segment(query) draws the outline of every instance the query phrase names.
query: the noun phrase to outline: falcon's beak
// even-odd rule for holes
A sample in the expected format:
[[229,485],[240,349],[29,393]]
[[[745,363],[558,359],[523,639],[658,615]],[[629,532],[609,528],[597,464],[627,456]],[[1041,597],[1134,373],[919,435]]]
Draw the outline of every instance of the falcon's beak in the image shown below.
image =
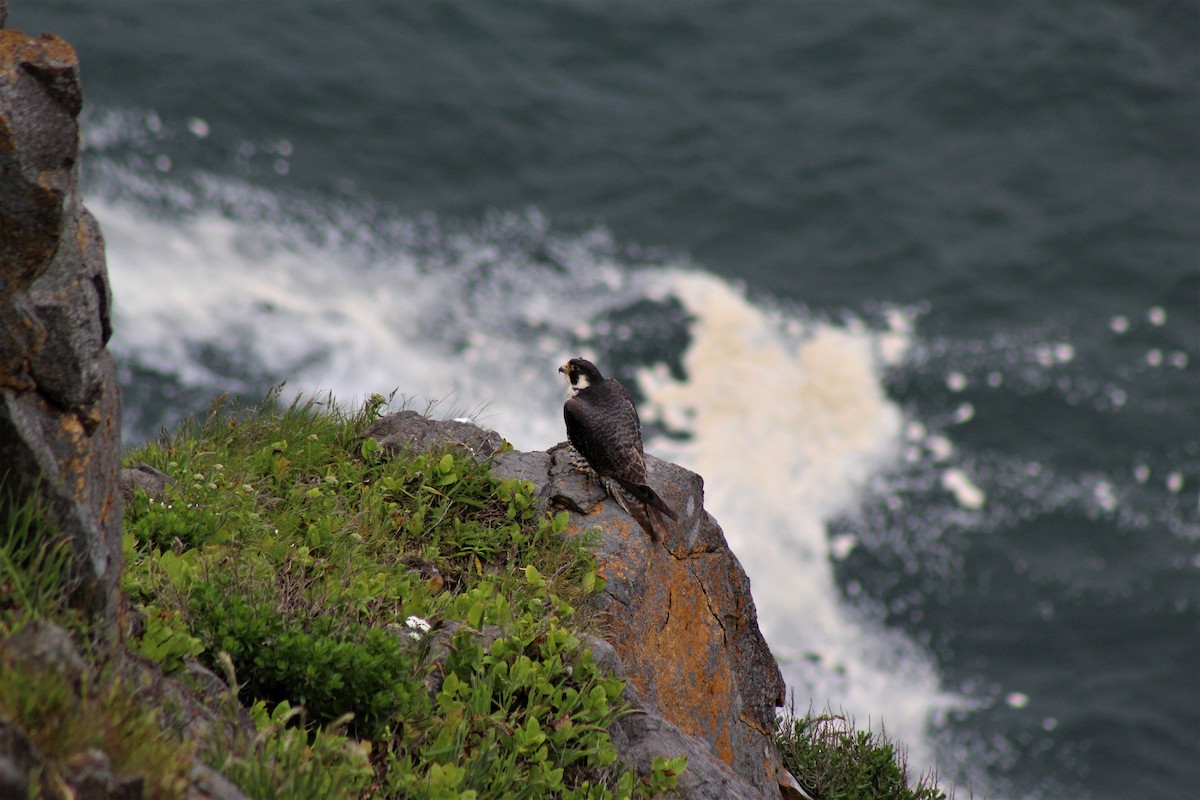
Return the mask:
[[567,374],[568,370],[567,365],[563,365],[558,368],[558,372],[565,374]]

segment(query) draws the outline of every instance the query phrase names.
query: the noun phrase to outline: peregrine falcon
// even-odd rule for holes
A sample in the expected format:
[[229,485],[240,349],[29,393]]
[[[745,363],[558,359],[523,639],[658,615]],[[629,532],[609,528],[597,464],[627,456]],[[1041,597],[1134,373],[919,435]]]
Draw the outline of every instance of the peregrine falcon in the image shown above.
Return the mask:
[[[577,357],[559,368],[569,382],[568,397],[564,405],[564,416],[569,441],[626,511],[631,514],[655,541],[659,538],[654,526],[662,527],[663,523],[658,514],[664,514],[673,520],[678,520],[676,513],[648,486],[639,416],[629,393],[617,380],[603,377],[595,364]],[[621,489],[641,503],[641,514],[634,513],[627,504]]]

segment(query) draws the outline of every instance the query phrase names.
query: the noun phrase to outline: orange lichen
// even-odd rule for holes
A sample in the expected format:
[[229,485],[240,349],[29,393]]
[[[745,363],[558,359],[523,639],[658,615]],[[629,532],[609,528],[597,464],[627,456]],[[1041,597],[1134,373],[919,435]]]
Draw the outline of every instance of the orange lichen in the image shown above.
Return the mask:
[[24,65],[30,65],[41,72],[62,73],[78,67],[78,56],[69,43],[52,33],[48,33],[38,37],[32,37],[17,29],[2,29],[0,33],[0,77],[8,78],[13,71]]
[[[648,559],[605,559],[604,568],[612,580],[637,581],[648,573],[655,576],[650,588],[652,597],[612,619],[607,636],[622,658],[634,687],[642,694],[655,698],[667,719],[688,734],[709,738],[719,758],[732,765],[734,758],[732,735],[725,720],[735,689],[733,682],[734,668],[720,621],[715,617],[708,594],[720,584],[704,587],[692,569],[691,560],[677,560],[658,545],[644,548],[632,548],[635,553],[645,552]],[[622,537],[646,535],[634,525],[618,525]],[[716,600],[718,607],[731,608],[738,602],[726,591]]]

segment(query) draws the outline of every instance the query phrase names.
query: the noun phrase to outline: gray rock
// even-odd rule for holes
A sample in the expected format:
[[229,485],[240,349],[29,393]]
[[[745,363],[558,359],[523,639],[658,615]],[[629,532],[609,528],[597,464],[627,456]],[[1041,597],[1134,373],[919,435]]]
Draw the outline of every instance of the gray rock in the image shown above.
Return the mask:
[[189,776],[190,782],[185,795],[186,800],[247,800],[246,796],[241,792],[239,788],[223,775],[202,761],[195,761]]
[[34,620],[12,636],[0,643],[0,652],[17,663],[28,665],[39,670],[58,674],[76,688],[80,686],[87,671],[87,667],[69,633],[64,629],[52,623]]
[[504,479],[513,479],[532,482],[538,489],[543,499],[550,500],[550,484],[546,479],[549,472],[551,457],[548,452],[525,452],[513,450],[497,454],[491,461],[491,472],[496,477]]
[[111,333],[110,294],[104,267],[103,242],[96,224],[81,203],[78,191],[79,133],[76,118],[82,105],[78,60],[70,45],[49,33],[35,38],[14,29],[0,30],[0,168],[0,460],[4,492],[18,502],[34,494],[40,495],[49,523],[72,544],[71,603],[106,622],[99,630],[115,632],[117,579],[121,564],[121,499],[116,487],[120,456],[120,398],[112,359],[104,347]]
[[7,0],[0,0],[0,28],[3,28],[6,22],[8,11],[8,5]]
[[197,743],[199,757],[211,756],[220,750],[233,748],[240,742],[249,742],[256,736],[257,729],[247,710],[238,702],[228,684],[213,672],[195,660],[185,662],[182,669],[168,675],[153,661],[131,653],[123,653],[119,661],[120,676],[126,685],[137,687],[135,694],[138,701],[146,706],[164,709],[162,724],[184,738]]
[[505,443],[500,435],[468,422],[433,420],[411,410],[405,410],[385,416],[373,423],[364,433],[364,438],[375,438],[387,452],[394,453],[400,451],[423,452],[449,447],[455,448],[479,459],[486,459],[501,451]]
[[158,470],[143,463],[139,463],[130,468],[123,468],[119,475],[119,490],[124,502],[132,501],[135,491],[141,489],[151,500],[160,501],[164,497],[166,486],[177,482],[173,478]]
[[[24,798],[38,795],[31,791],[30,780],[31,774],[42,766],[42,760],[36,749],[21,730],[13,723],[0,718],[0,798]],[[39,787],[44,795],[48,787],[38,782]]]
[[63,769],[64,780],[72,790],[72,796],[77,800],[141,800],[145,795],[143,778],[139,775],[118,776],[113,771],[109,757],[104,751],[94,747],[72,754],[67,760]]
[[103,254],[103,239],[95,221],[86,210],[78,208],[74,218],[77,235],[63,238],[48,268],[33,284],[29,294],[35,315],[48,332],[45,344],[32,358],[31,373],[41,392],[62,409],[74,409],[92,402],[103,390],[104,373],[102,356],[111,331],[110,307],[111,299]]

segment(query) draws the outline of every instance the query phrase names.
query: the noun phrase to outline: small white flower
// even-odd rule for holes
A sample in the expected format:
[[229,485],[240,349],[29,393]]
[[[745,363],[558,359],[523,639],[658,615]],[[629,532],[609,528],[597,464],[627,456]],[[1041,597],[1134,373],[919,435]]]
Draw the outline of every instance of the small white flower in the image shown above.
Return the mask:
[[430,629],[430,623],[426,620],[415,615],[413,615],[407,618],[406,623],[407,627],[424,632],[428,632]]

